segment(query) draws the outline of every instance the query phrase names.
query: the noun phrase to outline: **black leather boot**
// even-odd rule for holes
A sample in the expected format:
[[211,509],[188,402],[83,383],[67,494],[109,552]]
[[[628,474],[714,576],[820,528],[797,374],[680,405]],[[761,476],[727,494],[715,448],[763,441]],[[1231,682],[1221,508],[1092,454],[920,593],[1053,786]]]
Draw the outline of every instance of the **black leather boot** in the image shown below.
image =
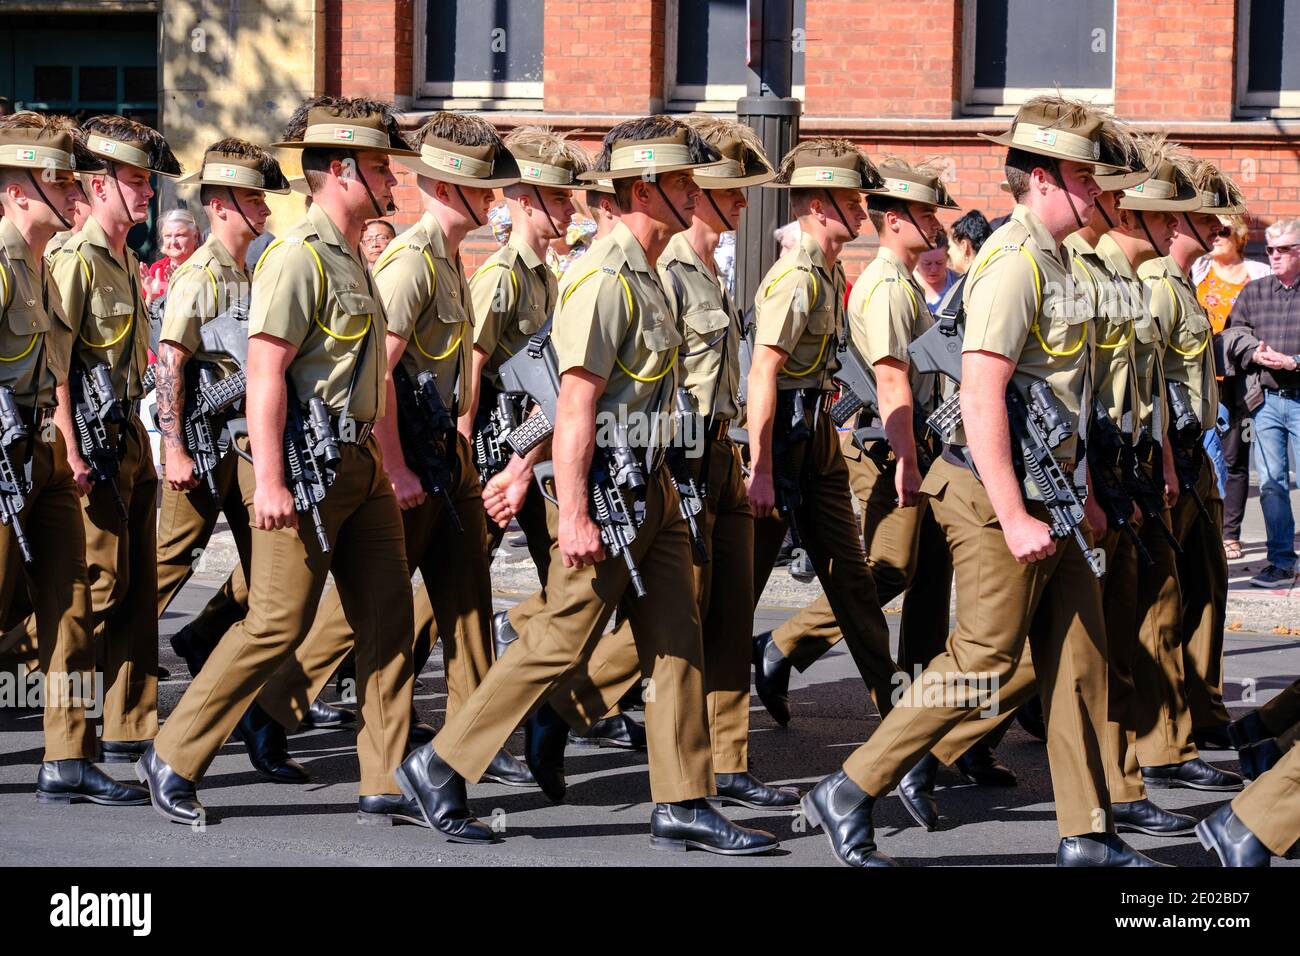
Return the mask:
[[134,762],[141,758],[151,744],[150,740],[136,741],[117,741],[101,740],[100,745],[103,762]]
[[730,804],[758,810],[797,811],[800,805],[800,795],[798,790],[792,787],[773,787],[760,781],[747,772],[742,773],[716,774],[715,779],[717,794],[714,800],[721,804]]
[[145,788],[116,781],[99,770],[91,760],[84,757],[43,762],[38,775],[36,792],[38,801],[48,803],[66,803],[84,801],[110,806],[131,806],[149,804],[149,794]]
[[771,632],[765,632],[754,639],[753,656],[756,692],[767,711],[779,725],[786,726],[790,719],[788,692],[789,682],[792,665],[772,639]]
[[518,634],[510,622],[508,612],[502,611],[493,614],[491,621],[491,630],[495,656],[495,660],[500,660],[511,644],[518,639]]
[[772,851],[780,846],[773,833],[736,825],[712,807],[705,798],[673,803],[658,803],[651,816],[651,848],[678,851],[697,849],[728,856],[750,855]]
[[520,761],[503,748],[497,754],[483,775],[483,780],[494,782],[507,786],[524,788],[537,786],[537,782],[532,773],[525,764]]
[[436,735],[436,731],[434,727],[423,720],[412,702],[411,708],[410,725],[408,733],[408,748],[413,750],[432,741]]
[[1160,867],[1169,866],[1151,859],[1129,846],[1113,833],[1102,833],[1066,837],[1060,840],[1055,864],[1059,867],[1101,867],[1105,868]]
[[310,774],[289,754],[286,730],[255,703],[248,708],[235,730],[235,735],[244,742],[251,763],[258,772],[278,783],[301,784],[311,781]]
[[1146,787],[1152,789],[1186,788],[1207,791],[1235,791],[1243,789],[1244,781],[1240,775],[1211,766],[1198,757],[1178,764],[1142,768],[1143,780]]
[[567,788],[564,766],[564,751],[568,736],[568,725],[548,704],[543,703],[525,725],[525,760],[537,784],[551,801],[558,804],[563,802]]
[[586,734],[580,735],[569,731],[568,743],[580,746],[597,746],[642,751],[646,749],[646,735],[642,726],[622,712],[613,716],[596,721]]
[[874,838],[874,830],[871,817],[875,800],[859,787],[841,770],[825,778],[802,799],[802,807],[810,823],[823,829],[838,860],[848,866],[866,867],[897,866],[897,862],[877,849]]
[[1216,853],[1223,867],[1270,867],[1273,854],[1232,811],[1231,803],[1226,803],[1195,827],[1198,838],[1204,849]]
[[496,840],[491,828],[474,818],[467,806],[465,780],[438,756],[431,745],[425,745],[411,753],[395,772],[396,780],[404,796],[418,805],[424,823],[453,842],[472,844],[489,844]]
[[1234,748],[1240,750],[1250,746],[1258,744],[1275,737],[1265,724],[1256,709],[1228,725],[1226,729],[1227,737]]
[[969,782],[979,786],[1000,787],[1013,787],[1017,785],[1017,779],[1014,772],[999,762],[991,747],[984,741],[979,741],[973,745],[955,761],[954,768]]
[[201,824],[206,818],[206,812],[196,795],[195,784],[175,772],[159,757],[151,743],[145,753],[135,765],[136,778],[147,787],[150,801],[157,812],[169,821],[189,825]]
[[357,819],[358,824],[373,826],[391,826],[403,822],[428,828],[418,803],[414,800],[401,795],[385,794],[359,797]]
[[300,729],[322,729],[346,726],[354,724],[356,720],[355,712],[344,708],[336,707],[317,697],[300,723]]
[[196,677],[214,649],[215,645],[201,638],[188,622],[170,637],[170,644],[173,650],[185,663],[192,678]]
[[932,832],[938,827],[940,816],[934,793],[939,761],[933,754],[927,752],[903,778],[896,789],[904,807],[917,823],[926,830]]
[[1158,806],[1148,799],[1142,799],[1137,801],[1112,804],[1112,815],[1117,832],[1138,832],[1153,836],[1169,837],[1190,835],[1194,830],[1197,822],[1195,818],[1184,814],[1173,813]]
[[1238,750],[1238,760],[1244,777],[1249,780],[1256,780],[1274,766],[1282,758],[1282,753],[1275,740],[1269,739],[1257,744],[1251,745]]

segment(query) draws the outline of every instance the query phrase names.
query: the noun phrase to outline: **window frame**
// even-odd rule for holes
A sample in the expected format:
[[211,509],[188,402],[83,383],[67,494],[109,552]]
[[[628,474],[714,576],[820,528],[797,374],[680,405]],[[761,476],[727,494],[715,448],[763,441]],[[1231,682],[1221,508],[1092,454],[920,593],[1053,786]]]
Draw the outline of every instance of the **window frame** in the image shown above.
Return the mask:
[[[667,109],[671,112],[702,112],[735,113],[736,101],[748,95],[747,84],[678,84],[677,79],[678,54],[677,50],[681,0],[665,0],[664,39],[664,97]],[[801,101],[805,100],[806,83],[792,86],[791,95]]]
[[[992,88],[974,86],[976,42],[976,12],[977,0],[962,0],[962,95],[961,106],[963,115],[982,116],[1013,116],[1024,103],[1035,96],[1057,94],[1057,88],[1008,87]],[[1060,87],[1060,93],[1065,96],[1081,99],[1103,108],[1113,108],[1115,100],[1116,44],[1116,28],[1119,0],[1113,6],[1109,33],[1110,47],[1111,85],[1103,88],[1075,87]]]
[[1235,113],[1242,118],[1300,118],[1300,90],[1248,91],[1250,46],[1250,19],[1253,7],[1253,0],[1242,0],[1237,4],[1236,19],[1236,46]]
[[[507,81],[503,82],[454,80],[450,83],[434,83],[426,81],[427,67],[427,12],[429,3],[444,0],[418,0],[414,5],[414,27],[413,98],[416,106],[442,109],[498,111],[543,110],[544,81]],[[543,51],[543,71],[545,57]]]

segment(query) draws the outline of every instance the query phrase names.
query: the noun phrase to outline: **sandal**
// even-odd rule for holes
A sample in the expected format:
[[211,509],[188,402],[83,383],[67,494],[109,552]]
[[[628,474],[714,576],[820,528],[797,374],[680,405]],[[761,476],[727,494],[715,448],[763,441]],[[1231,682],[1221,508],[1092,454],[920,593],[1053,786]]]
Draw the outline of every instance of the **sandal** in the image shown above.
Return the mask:
[[1235,560],[1243,557],[1243,552],[1240,541],[1232,540],[1226,540],[1223,542],[1226,558],[1229,560]]

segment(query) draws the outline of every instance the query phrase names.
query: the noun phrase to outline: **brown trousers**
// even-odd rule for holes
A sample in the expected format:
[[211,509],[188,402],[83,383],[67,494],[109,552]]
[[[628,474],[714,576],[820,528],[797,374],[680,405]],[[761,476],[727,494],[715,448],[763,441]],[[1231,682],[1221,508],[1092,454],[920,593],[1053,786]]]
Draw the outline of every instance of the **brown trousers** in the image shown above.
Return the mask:
[[1197,483],[1197,489],[1211,517],[1209,522],[1201,515],[1190,495],[1182,494],[1171,516],[1174,533],[1184,552],[1177,561],[1182,588],[1180,614],[1184,677],[1192,724],[1197,731],[1218,728],[1231,720],[1223,701],[1223,648],[1228,580],[1227,561],[1222,542],[1223,502],[1218,492],[1213,465],[1202,449],[1202,465]]
[[[647,689],[646,723],[652,796],[656,802],[678,802],[714,793],[704,674],[704,655],[698,604],[679,597],[692,593],[690,543],[675,491],[662,467],[649,477],[644,520],[630,548],[648,592],[646,598],[627,597],[629,574],[624,561],[609,558],[586,568],[565,568],[557,542],[551,546],[544,608],[527,619],[513,648],[493,666],[468,702],[449,718],[432,744],[439,755],[470,782],[476,782],[514,730],[596,646],[616,605],[622,601],[650,684]],[[548,523],[553,543],[558,535],[558,509],[548,505]]]
[[[1013,675],[1028,639],[1048,726],[1048,754],[1061,836],[1103,831],[1111,828],[1103,746],[1107,706],[1106,643],[1099,587],[1078,547],[1071,541],[1059,541],[1053,555],[1042,561],[1021,565],[1008,553],[999,522],[983,487],[969,470],[941,459],[935,463],[923,487],[952,548],[957,591],[957,625],[943,653],[936,657],[868,740],[845,762],[844,772],[867,792],[880,797],[893,788],[918,758],[937,743],[974,708],[1001,709],[1000,690]],[[1029,504],[1031,515],[1046,516],[1041,505]]]
[[1300,680],[1297,680],[1259,708],[1259,716],[1269,731],[1275,736],[1283,736],[1300,721]]
[[[423,625],[429,637],[443,636],[449,715],[459,708],[479,684],[492,662],[489,623],[492,611],[491,586],[487,555],[481,546],[486,534],[481,492],[468,443],[458,435],[459,480],[451,495],[464,532],[457,532],[448,517],[442,497],[429,496],[421,506],[401,512],[409,579],[419,569],[425,582],[420,594],[433,619]],[[295,730],[312,703],[354,645],[354,628],[335,588],[325,594],[312,630],[286,663],[267,684],[257,701],[280,724]]]
[[1273,768],[1252,783],[1232,801],[1232,811],[1274,855],[1284,856],[1300,839],[1300,747],[1292,747]]
[[[184,778],[198,782],[252,700],[310,631],[328,575],[332,572],[343,609],[355,628],[359,710],[358,743],[362,795],[397,793],[393,773],[405,754],[412,689],[411,646],[411,600],[400,514],[375,440],[372,436],[365,445],[340,444],[342,455],[334,483],[319,507],[332,551],[322,554],[309,521],[300,519],[299,529],[252,530],[249,614],[225,635],[164,726],[156,741],[158,755]],[[239,470],[245,505],[252,512],[254,484],[252,466],[241,460]]]
[[30,447],[31,485],[27,501],[17,518],[25,532],[33,558],[30,568],[23,563],[11,525],[0,523],[0,617],[8,618],[11,607],[25,598],[31,601],[39,668],[44,677],[44,761],[93,757],[97,754],[94,730],[85,713],[95,694],[95,649],[91,634],[93,626],[92,607],[85,560],[84,529],[81,510],[62,435],[56,429],[53,442],[47,442],[34,432],[24,443],[11,446],[10,453],[19,468]]
[[[882,716],[889,711],[901,672],[890,655],[889,634],[852,505],[848,471],[830,414],[820,413],[810,441],[796,447],[788,466],[801,477],[803,504],[797,515],[806,549],[822,587],[834,621],[838,622],[855,662]],[[755,574],[754,596],[761,596],[771,573],[785,535],[786,523],[774,514],[756,520]],[[825,651],[824,640],[812,645]]]
[[1130,537],[1110,528],[1101,541],[1105,559],[1105,576],[1100,582],[1107,643],[1108,703],[1105,742],[1107,781],[1112,803],[1127,803],[1146,799],[1137,748],[1138,726],[1144,726],[1151,710],[1158,709],[1146,694],[1139,693],[1136,674],[1140,673],[1138,661],[1144,652],[1139,640],[1135,606],[1139,574],[1156,573],[1156,568],[1140,568],[1136,549]]
[[[739,447],[726,438],[709,443],[706,503],[697,520],[711,560],[702,563],[693,555],[695,592],[703,624],[705,684],[715,773],[742,773],[748,770],[749,710],[753,596],[754,523],[745,486]],[[629,625],[626,620],[600,640],[588,662],[559,684],[548,701],[578,733],[585,733],[597,719],[606,716],[643,673]],[[701,481],[704,457],[687,460],[697,482]],[[519,617],[525,621],[532,604]]]
[[[928,501],[914,507],[899,508],[895,493],[896,462],[890,460],[883,468],[851,443],[851,430],[839,434],[852,492],[860,504],[862,536],[869,566],[882,606],[906,591],[901,614],[899,665],[910,674],[917,674],[932,657],[943,649],[949,628],[952,569],[946,540],[930,512]],[[825,593],[773,631],[773,640],[795,667],[803,671],[843,637]]]

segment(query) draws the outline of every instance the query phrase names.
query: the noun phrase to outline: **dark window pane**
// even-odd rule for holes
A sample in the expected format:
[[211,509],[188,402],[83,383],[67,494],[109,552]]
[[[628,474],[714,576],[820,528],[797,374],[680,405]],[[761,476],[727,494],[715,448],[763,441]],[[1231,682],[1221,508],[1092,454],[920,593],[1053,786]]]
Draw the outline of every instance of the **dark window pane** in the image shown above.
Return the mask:
[[125,67],[124,72],[124,100],[128,102],[149,103],[157,101],[157,86],[158,80],[156,67]]
[[[1300,10],[1294,2],[1289,5],[1282,0],[1253,0],[1250,7],[1247,89],[1252,92],[1275,92],[1300,89],[1300,55],[1296,54],[1300,40]],[[1289,49],[1291,56],[1284,55]]]
[[118,98],[117,82],[118,78],[117,68],[112,66],[84,66],[79,68],[79,98],[83,101],[102,101],[117,102]]
[[454,81],[537,82],[542,81],[543,37],[543,0],[427,0],[426,35],[426,81],[432,83],[450,83]]
[[73,97],[72,78],[72,68],[64,66],[34,66],[34,98],[38,101],[48,101],[69,100]]
[[1050,88],[1057,84],[1067,88],[1110,88],[1112,84],[1114,0],[1072,0],[1068,3],[1045,3],[1040,0],[971,0],[976,3],[974,87],[981,88]]
[[[680,85],[732,84],[743,85],[747,80],[745,57],[748,29],[746,0],[680,0],[677,30],[677,59],[676,82]],[[806,13],[806,0],[794,0],[794,25],[802,42],[795,43],[793,38],[792,70],[794,84],[803,84],[806,38],[803,33]]]

